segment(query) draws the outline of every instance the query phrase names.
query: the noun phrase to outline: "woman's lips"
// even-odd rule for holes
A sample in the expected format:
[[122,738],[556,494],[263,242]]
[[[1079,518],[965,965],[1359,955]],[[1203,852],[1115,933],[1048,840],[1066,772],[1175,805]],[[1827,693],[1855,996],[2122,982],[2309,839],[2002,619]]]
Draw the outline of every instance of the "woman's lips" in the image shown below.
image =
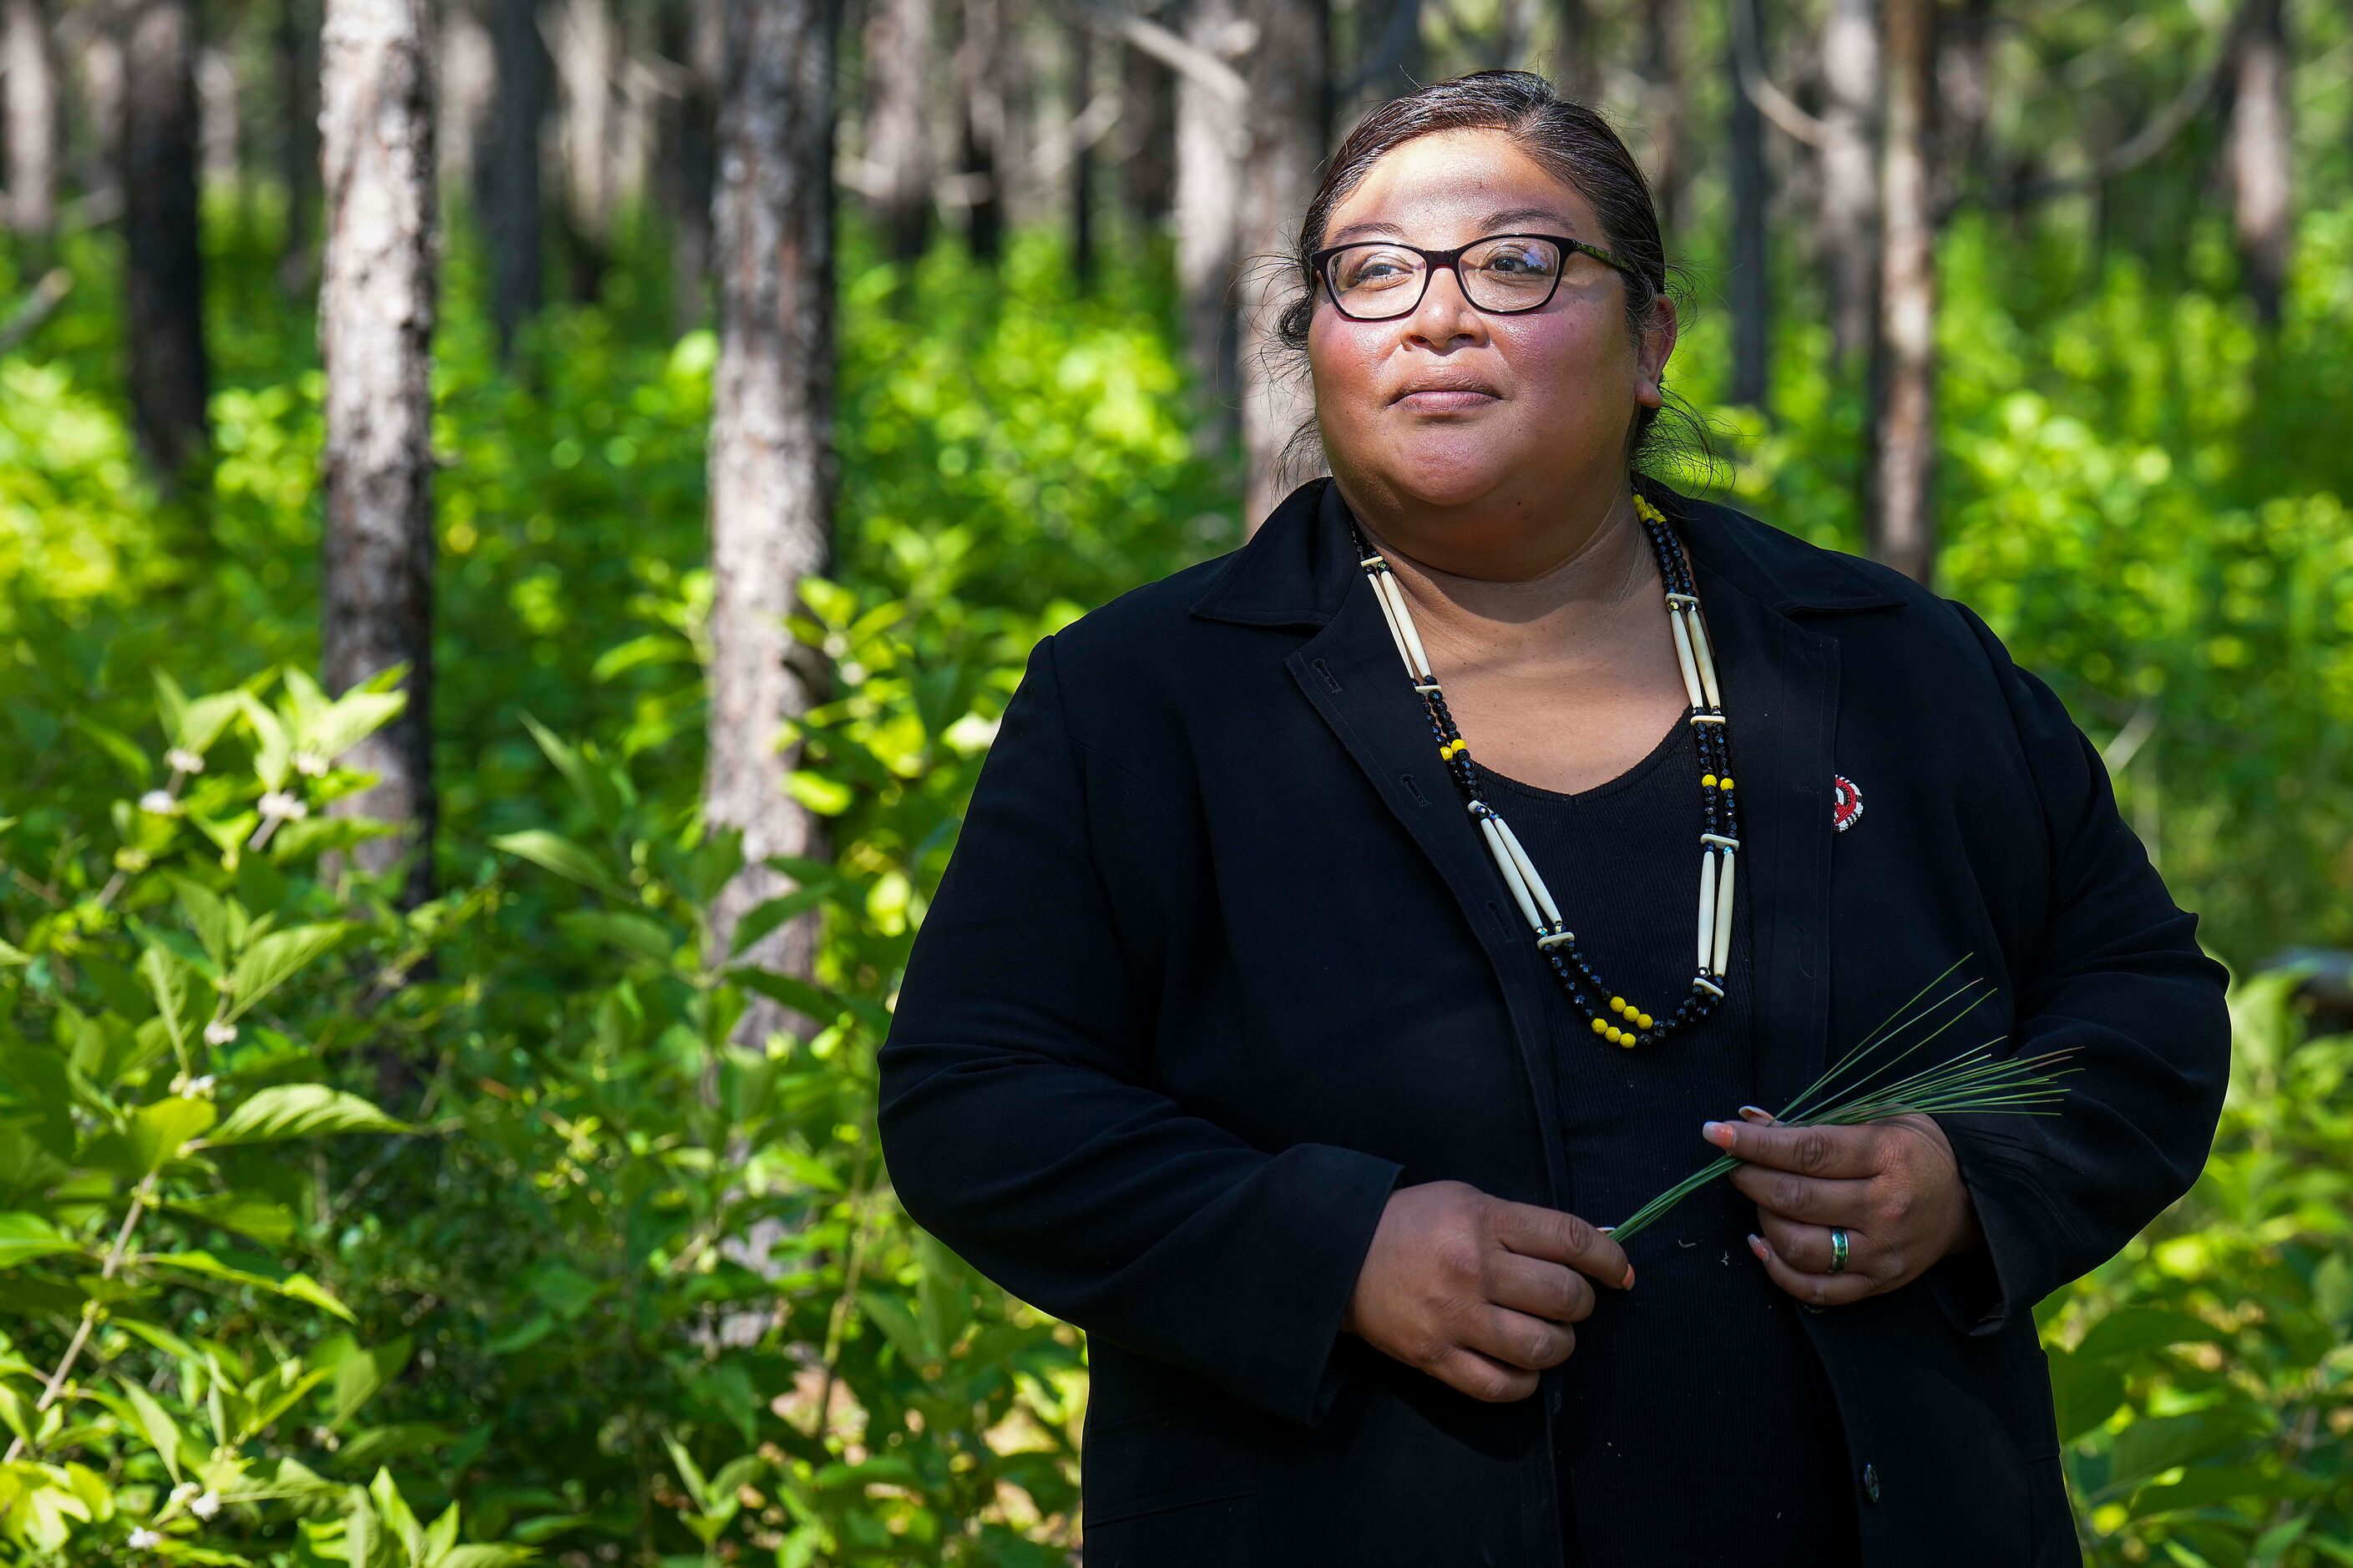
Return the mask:
[[1398,400],[1399,405],[1417,412],[1435,414],[1467,411],[1497,401],[1495,395],[1476,389],[1461,388],[1428,389],[1408,393]]

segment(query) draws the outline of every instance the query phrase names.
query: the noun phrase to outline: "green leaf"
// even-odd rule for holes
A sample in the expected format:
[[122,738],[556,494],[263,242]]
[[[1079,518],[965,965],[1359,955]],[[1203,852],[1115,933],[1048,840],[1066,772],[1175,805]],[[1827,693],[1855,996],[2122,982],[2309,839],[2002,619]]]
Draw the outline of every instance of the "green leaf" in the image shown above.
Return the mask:
[[183,1479],[181,1455],[183,1434],[174,1418],[147,1389],[130,1378],[123,1378],[119,1386],[136,1416],[142,1433],[163,1461],[175,1484]]
[[407,1363],[414,1345],[411,1336],[401,1336],[385,1344],[346,1354],[334,1367],[334,1401],[328,1426],[340,1433],[351,1420],[382,1388],[397,1378]]
[[144,1266],[174,1269],[227,1282],[246,1285],[320,1308],[346,1321],[356,1321],[350,1310],[307,1274],[296,1272],[277,1279],[227,1264],[206,1251],[187,1251],[143,1256],[141,1261]]
[[272,1247],[282,1247],[293,1237],[300,1225],[294,1212],[283,1205],[250,1194],[233,1192],[215,1195],[169,1200],[162,1205],[167,1210],[258,1240]]
[[517,1565],[533,1561],[540,1555],[532,1548],[523,1545],[468,1543],[455,1546],[438,1559],[433,1568],[513,1568]]
[[138,964],[139,974],[146,980],[155,999],[157,1010],[175,1049],[185,1056],[191,1034],[189,970],[185,963],[159,945],[149,945],[143,952]]
[[143,788],[152,781],[152,765],[144,751],[126,736],[86,715],[77,713],[72,720],[76,726],[111,755]]
[[150,1175],[181,1153],[184,1146],[213,1126],[218,1115],[216,1107],[208,1100],[175,1096],[140,1108],[130,1118],[129,1137],[133,1168],[140,1176]]
[[580,754],[579,751],[525,712],[522,720],[546,757],[555,766],[600,825],[609,828],[618,823],[624,803],[621,790],[613,778],[601,773]]
[[2144,1417],[2125,1427],[2116,1437],[2108,1486],[2109,1490],[2174,1468],[2220,1455],[2242,1444],[2254,1432],[2248,1412],[2219,1409],[2171,1416]]
[[411,1128],[360,1097],[320,1084],[291,1084],[263,1089],[243,1101],[206,1140],[208,1146],[248,1144],[293,1138],[359,1131],[388,1133],[410,1131]]
[[293,745],[284,725],[274,711],[248,692],[238,692],[239,706],[255,734],[255,773],[266,790],[280,790],[290,772]]
[[626,911],[578,910],[558,913],[555,923],[568,933],[593,942],[607,942],[625,952],[667,964],[675,956],[680,943],[670,930],[657,920]]
[[2217,1331],[2199,1319],[2183,1312],[2147,1307],[2126,1307],[2110,1312],[2093,1324],[2073,1353],[2088,1361],[2114,1361],[2180,1343],[2211,1342],[2220,1337]]
[[201,884],[174,874],[169,878],[178,900],[208,957],[224,972],[227,970],[231,942],[230,923],[227,908],[218,896]]
[[828,991],[804,980],[750,966],[739,966],[726,972],[728,979],[738,985],[776,1001],[823,1025],[830,1022],[845,1009],[842,1001]]
[[786,794],[812,812],[828,816],[839,816],[847,811],[854,800],[854,793],[849,784],[810,769],[797,769],[786,774],[784,786]]
[[744,952],[786,922],[820,903],[831,889],[834,879],[830,878],[765,900],[745,912],[737,923],[730,944],[730,958],[741,956]]
[[543,830],[533,829],[493,837],[492,846],[616,899],[633,900],[634,896],[607,872],[607,868],[587,850],[556,834]]
[[329,921],[272,932],[252,942],[237,959],[234,973],[227,1018],[239,1017],[285,982],[332,948],[351,928],[348,922]]
[[28,1212],[0,1213],[0,1269],[16,1268],[40,1258],[79,1250],[80,1244],[58,1230],[46,1218]]

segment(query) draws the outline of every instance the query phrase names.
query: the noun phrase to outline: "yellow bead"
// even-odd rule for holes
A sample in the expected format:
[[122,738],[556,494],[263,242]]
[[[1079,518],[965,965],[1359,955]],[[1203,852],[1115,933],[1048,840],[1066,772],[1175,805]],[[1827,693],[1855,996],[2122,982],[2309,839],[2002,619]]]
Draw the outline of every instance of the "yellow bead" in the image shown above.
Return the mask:
[[1715,775],[1704,773],[1701,781],[1703,787],[1715,787],[1717,781]]
[[1623,1038],[1623,1032],[1613,1026],[1608,1030],[1606,1037],[1611,1044],[1620,1044]]
[[1626,1048],[1631,1048],[1638,1043],[1635,1036],[1630,1033],[1626,1033],[1619,1043]]
[[1641,1013],[1636,1016],[1635,1021],[1640,1028],[1646,1030],[1651,1027],[1654,1021],[1652,1016],[1646,1013]]
[[1729,791],[1734,788],[1734,780],[1728,775],[1720,780],[1720,786],[1723,790]]
[[1592,1029],[1598,1034],[1608,1034],[1611,1027],[1607,1021],[1599,1017],[1592,1019]]
[[1611,996],[1609,1005],[1613,1014],[1623,1014],[1627,1009],[1628,1005],[1621,996]]

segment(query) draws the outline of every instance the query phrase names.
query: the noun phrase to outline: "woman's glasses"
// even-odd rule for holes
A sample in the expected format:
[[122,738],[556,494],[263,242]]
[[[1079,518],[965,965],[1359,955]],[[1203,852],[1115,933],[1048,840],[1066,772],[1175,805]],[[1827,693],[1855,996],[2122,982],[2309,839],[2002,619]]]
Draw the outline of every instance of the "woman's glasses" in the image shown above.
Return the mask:
[[1562,235],[1505,234],[1484,237],[1451,250],[1431,250],[1391,240],[1359,242],[1324,248],[1310,255],[1311,263],[1341,314],[1355,321],[1377,321],[1400,318],[1417,310],[1436,268],[1451,269],[1466,300],[1482,313],[1513,314],[1540,310],[1554,297],[1568,255],[1580,251],[1624,273],[1632,270],[1606,249]]

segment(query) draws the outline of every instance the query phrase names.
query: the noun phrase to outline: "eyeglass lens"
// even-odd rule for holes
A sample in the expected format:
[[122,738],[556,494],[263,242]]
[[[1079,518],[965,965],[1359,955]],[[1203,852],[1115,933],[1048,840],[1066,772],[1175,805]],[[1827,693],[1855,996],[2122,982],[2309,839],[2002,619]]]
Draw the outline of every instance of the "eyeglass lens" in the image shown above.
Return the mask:
[[[1459,275],[1467,298],[1478,309],[1503,313],[1538,308],[1551,294],[1564,259],[1558,247],[1547,241],[1524,237],[1504,237],[1474,244],[1459,260]],[[1332,289],[1344,311],[1361,320],[1402,316],[1416,308],[1423,293],[1425,261],[1415,250],[1390,243],[1370,242],[1345,247],[1330,258],[1328,275]]]

